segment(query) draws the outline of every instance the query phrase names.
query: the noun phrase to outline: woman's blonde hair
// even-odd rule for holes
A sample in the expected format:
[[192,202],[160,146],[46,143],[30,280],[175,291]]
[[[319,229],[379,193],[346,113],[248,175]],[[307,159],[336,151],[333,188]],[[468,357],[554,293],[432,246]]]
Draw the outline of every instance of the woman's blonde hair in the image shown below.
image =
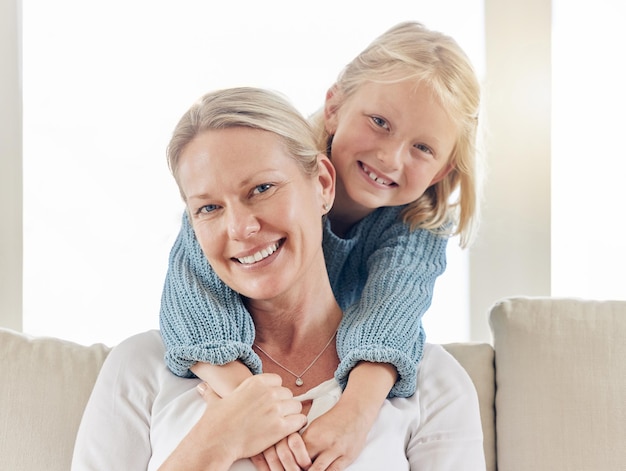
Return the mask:
[[[341,71],[334,88],[339,97],[339,106],[352,96],[359,87],[367,82],[390,83],[412,79],[419,83],[426,83],[457,126],[458,136],[450,158],[453,169],[444,179],[428,188],[421,197],[409,204],[403,213],[403,220],[413,229],[420,228],[460,236],[460,245],[464,247],[469,245],[477,227],[479,207],[479,186],[477,141],[478,119],[480,104],[480,85],[471,63],[466,55],[454,39],[439,32],[433,31],[416,22],[406,22],[397,25],[377,38]],[[332,138],[326,131],[324,124],[323,109],[311,118],[318,138],[318,146],[322,146],[331,154]]]
[[299,165],[304,174],[311,176],[317,175],[317,156],[320,152],[316,145],[316,139],[309,123],[291,104],[284,96],[272,91],[249,87],[239,87],[207,93],[189,108],[176,125],[166,151],[168,166],[180,188],[178,177],[179,159],[186,146],[198,135],[206,131],[237,127],[247,127],[271,132],[278,136],[285,146],[287,152]]

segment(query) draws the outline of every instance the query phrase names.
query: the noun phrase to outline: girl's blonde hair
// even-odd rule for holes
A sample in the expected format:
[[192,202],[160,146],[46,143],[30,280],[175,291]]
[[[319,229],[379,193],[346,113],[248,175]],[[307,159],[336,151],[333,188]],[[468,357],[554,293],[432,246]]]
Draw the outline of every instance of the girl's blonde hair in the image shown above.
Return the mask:
[[178,168],[180,157],[186,146],[198,135],[206,131],[237,127],[247,127],[271,132],[278,136],[284,144],[288,154],[297,162],[305,175],[312,176],[317,174],[317,156],[320,152],[316,145],[316,139],[309,123],[291,104],[284,96],[272,91],[249,87],[239,87],[207,93],[189,108],[176,125],[166,151],[168,165],[180,189],[178,177]]
[[[444,179],[428,188],[421,197],[409,204],[403,213],[403,220],[413,229],[420,228],[460,236],[460,245],[464,247],[470,244],[477,226],[479,207],[479,185],[477,145],[478,116],[480,104],[480,85],[471,63],[466,55],[454,39],[441,33],[430,30],[417,22],[406,22],[397,25],[377,38],[351,62],[346,66],[339,76],[335,85],[336,91],[340,98],[339,107],[362,85],[367,82],[390,83],[412,79],[420,83],[426,83],[457,126],[458,136],[450,158],[453,169]],[[332,138],[326,131],[324,124],[324,114],[322,110],[312,117],[319,143],[330,155]]]

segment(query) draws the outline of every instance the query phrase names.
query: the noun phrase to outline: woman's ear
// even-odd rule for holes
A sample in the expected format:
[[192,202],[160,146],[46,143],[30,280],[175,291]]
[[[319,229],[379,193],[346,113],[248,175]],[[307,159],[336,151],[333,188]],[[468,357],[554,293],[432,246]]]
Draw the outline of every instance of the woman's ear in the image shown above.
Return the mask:
[[337,113],[340,105],[341,93],[336,83],[327,90],[324,108],[324,117],[325,129],[330,136],[334,135],[337,127]]
[[317,178],[321,189],[320,196],[321,198],[320,207],[325,210],[322,212],[327,213],[329,209],[333,205],[335,196],[336,172],[333,165],[326,155],[320,153],[317,158],[318,160],[318,173]]

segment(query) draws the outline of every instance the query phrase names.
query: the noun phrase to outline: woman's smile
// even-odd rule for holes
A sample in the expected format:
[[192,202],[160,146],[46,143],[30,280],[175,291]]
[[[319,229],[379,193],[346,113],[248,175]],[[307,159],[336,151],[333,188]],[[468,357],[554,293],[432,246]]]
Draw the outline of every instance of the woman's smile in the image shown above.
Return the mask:
[[279,241],[275,242],[260,250],[250,255],[238,257],[234,257],[233,259],[238,261],[241,265],[254,265],[268,258],[278,251],[284,241],[284,238]]

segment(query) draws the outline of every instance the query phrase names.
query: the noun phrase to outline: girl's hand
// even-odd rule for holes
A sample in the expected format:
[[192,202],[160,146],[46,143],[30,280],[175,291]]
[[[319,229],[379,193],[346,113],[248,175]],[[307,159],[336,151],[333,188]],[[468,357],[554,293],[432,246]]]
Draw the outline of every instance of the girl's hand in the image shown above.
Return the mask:
[[369,421],[363,419],[348,408],[342,406],[340,402],[327,412],[313,421],[303,434],[303,439],[307,449],[313,460],[313,465],[307,470],[312,471],[342,471],[356,459],[365,446],[367,435],[372,425]]
[[274,446],[267,449],[261,454],[251,458],[252,461],[258,471],[299,471],[309,469],[312,463],[303,440],[299,433],[293,433],[279,442]]
[[368,433],[376,420],[382,404],[397,378],[397,373],[394,366],[388,364],[378,363],[361,362],[354,367],[350,374],[346,388],[336,405],[311,423],[303,435],[304,443],[314,463],[308,471],[342,471],[357,458],[365,445]]

